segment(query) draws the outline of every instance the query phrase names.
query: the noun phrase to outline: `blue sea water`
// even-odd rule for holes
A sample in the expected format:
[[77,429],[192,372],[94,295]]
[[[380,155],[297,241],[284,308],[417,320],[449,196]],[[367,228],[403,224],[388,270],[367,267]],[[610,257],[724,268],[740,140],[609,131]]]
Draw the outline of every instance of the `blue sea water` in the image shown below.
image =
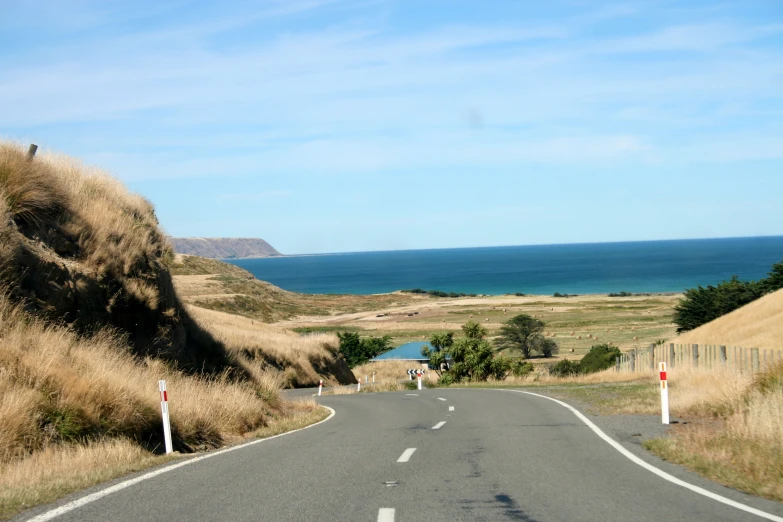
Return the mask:
[[745,281],[765,278],[772,265],[783,260],[783,236],[771,237],[524,246],[345,253],[339,254],[232,260],[230,262],[251,272],[258,278],[288,290],[305,293],[370,294],[413,288],[493,295],[517,292],[546,295],[556,293],[583,294],[617,292],[677,292],[699,285],[715,284],[736,275]]

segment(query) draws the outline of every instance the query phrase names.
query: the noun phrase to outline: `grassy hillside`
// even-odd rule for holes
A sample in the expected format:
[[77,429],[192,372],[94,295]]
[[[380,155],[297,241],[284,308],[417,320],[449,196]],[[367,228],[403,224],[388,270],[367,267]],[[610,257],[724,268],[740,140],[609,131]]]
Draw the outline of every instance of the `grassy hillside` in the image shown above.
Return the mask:
[[286,291],[269,283],[257,279],[248,272],[234,265],[215,260],[193,256],[178,255],[171,267],[178,294],[185,302],[202,308],[234,314],[269,323],[273,323],[301,316],[329,317],[333,315],[376,310],[429,299],[402,293],[371,295],[350,295],[304,294]]
[[69,492],[160,461],[162,440],[157,380],[168,380],[174,448],[185,452],[212,447],[309,423],[323,416],[315,404],[283,402],[278,391],[285,383],[311,382],[317,370],[350,381],[344,361],[335,355],[334,338],[307,338],[281,333],[288,341],[286,358],[272,350],[280,339],[248,331],[241,343],[201,316],[195,320],[177,297],[168,267],[175,259],[160,229],[152,207],[143,197],[129,193],[118,181],[65,156],[41,155],[29,160],[20,146],[0,142],[0,395],[0,519],[30,505],[50,501]]
[[704,344],[727,345],[783,350],[783,290],[778,290],[746,305],[730,313],[700,327],[682,334],[670,341],[685,344]]

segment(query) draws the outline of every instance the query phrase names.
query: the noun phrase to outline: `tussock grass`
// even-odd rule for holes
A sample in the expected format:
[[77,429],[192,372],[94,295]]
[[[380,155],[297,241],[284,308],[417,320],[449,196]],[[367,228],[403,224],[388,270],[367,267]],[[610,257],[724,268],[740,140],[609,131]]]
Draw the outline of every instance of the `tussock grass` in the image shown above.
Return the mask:
[[712,399],[691,400],[687,408],[692,412],[716,416],[715,422],[699,422],[677,429],[671,437],[649,441],[648,448],[664,458],[687,466],[714,480],[735,488],[783,502],[783,364],[779,364],[754,379],[719,386],[719,391],[712,391]]
[[46,325],[43,321],[29,316],[0,296],[0,323],[4,334],[0,339],[0,413],[0,463],[25,457],[54,443],[85,440],[106,436],[123,436],[152,447],[159,443],[160,419],[157,380],[166,378],[171,399],[170,411],[176,439],[181,446],[217,445],[265,425],[273,407],[260,399],[253,382],[232,380],[225,374],[209,377],[191,376],[178,371],[161,361],[150,359],[142,360],[132,357],[122,339],[109,331],[102,331],[89,338],[82,338],[66,328]]
[[208,331],[218,340],[225,345],[229,353],[235,356],[242,366],[253,375],[256,382],[260,384],[270,380],[288,387],[299,387],[316,386],[321,378],[329,385],[352,382],[348,369],[338,352],[339,340],[334,333],[317,333],[302,335],[268,325],[254,319],[201,308],[189,305],[188,310],[202,328]]
[[69,193],[55,172],[52,166],[46,162],[28,161],[25,153],[20,145],[8,143],[0,143],[0,195],[10,216],[27,224],[41,224],[44,219],[52,218],[62,211],[63,207],[69,203]]
[[122,438],[91,441],[85,444],[65,444],[49,446],[25,459],[0,463],[0,518],[7,518],[24,509],[43,503],[50,502],[76,490],[86,488],[129,472],[137,471],[172,458],[153,455],[128,439]]
[[179,371],[162,361],[132,356],[122,337],[106,329],[87,339],[62,326],[53,326],[27,314],[0,294],[0,420],[0,514],[7,516],[36,503],[49,501],[76,490],[162,461],[152,453],[162,447],[157,379],[167,379],[175,448],[181,451],[222,446],[253,436],[267,436],[308,424],[324,418],[323,410],[310,401],[284,402],[279,395],[281,380],[278,373],[256,372],[254,380],[235,380],[228,372],[215,376],[190,375]]

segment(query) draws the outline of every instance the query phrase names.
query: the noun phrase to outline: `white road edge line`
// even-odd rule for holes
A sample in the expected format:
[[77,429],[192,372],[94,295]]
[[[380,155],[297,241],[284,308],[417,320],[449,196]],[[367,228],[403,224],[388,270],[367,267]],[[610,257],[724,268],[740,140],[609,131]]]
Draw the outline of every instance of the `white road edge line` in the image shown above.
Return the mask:
[[446,424],[446,421],[442,421],[438,423],[433,427],[430,429],[435,430],[440,429],[442,426]]
[[27,522],[44,522],[55,518],[99,499],[143,481],[182,467],[210,458],[227,453],[246,448],[250,446],[317,426],[333,418],[336,413],[334,409],[320,405],[330,411],[329,416],[321,421],[301,428],[265,438],[257,439],[235,446],[216,451],[162,468],[114,485],[99,491],[75,500],[27,520]]
[[455,407],[453,406],[449,406],[449,411],[454,411],[455,409]]
[[416,450],[416,448],[407,448],[397,460],[397,463],[404,463],[408,462],[413,454]]
[[547,399],[557,403],[568,409],[601,438],[615,449],[634,463],[670,482],[717,501],[763,518],[777,522],[783,522],[783,518],[735,501],[684,481],[646,462],[632,453],[606,434],[591,421],[574,407],[560,400],[535,393],[517,390],[499,390],[526,394]]
[[418,396],[418,394],[405,394],[408,396]]
[[442,398],[438,398],[438,400],[442,401],[446,401],[448,399]]
[[380,508],[378,515],[377,522],[394,522],[395,518],[395,508]]

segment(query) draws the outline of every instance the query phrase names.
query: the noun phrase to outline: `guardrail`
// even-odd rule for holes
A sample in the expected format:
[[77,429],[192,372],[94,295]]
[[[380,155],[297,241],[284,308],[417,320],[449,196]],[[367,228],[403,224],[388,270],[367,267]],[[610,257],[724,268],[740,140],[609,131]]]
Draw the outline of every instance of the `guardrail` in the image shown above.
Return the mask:
[[666,362],[670,369],[686,367],[692,368],[711,369],[725,368],[745,373],[758,373],[783,360],[783,351],[779,350],[765,349],[720,345],[678,344],[671,343],[662,345],[651,344],[648,348],[635,348],[616,358],[615,367],[616,372],[647,372],[656,370],[659,362]]

